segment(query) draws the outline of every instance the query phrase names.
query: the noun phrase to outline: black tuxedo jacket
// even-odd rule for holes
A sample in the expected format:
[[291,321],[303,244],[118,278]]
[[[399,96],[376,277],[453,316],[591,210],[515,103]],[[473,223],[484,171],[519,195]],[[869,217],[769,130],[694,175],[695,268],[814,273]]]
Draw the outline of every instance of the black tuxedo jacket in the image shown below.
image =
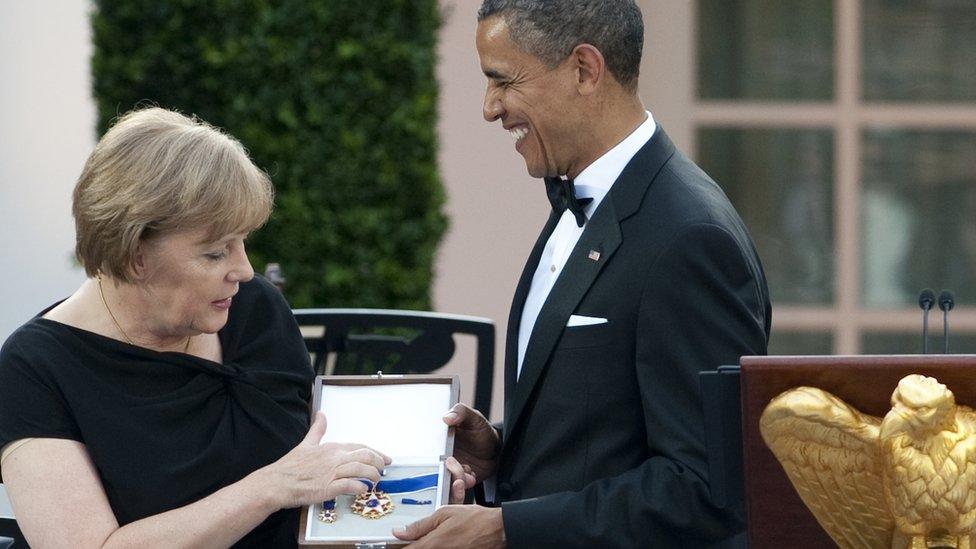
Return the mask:
[[[701,547],[725,540],[745,527],[738,511],[715,507],[710,500],[698,372],[737,362],[741,356],[766,354],[771,312],[763,270],[747,230],[719,186],[677,150],[660,127],[648,143],[632,159],[594,213],[539,314],[524,359],[521,375],[516,381],[518,331],[523,305],[543,249],[559,218],[551,215],[528,260],[515,293],[508,326],[505,365],[505,409],[502,445],[497,476],[497,500],[501,502],[509,547]],[[608,323],[566,328],[570,314],[606,318]]]

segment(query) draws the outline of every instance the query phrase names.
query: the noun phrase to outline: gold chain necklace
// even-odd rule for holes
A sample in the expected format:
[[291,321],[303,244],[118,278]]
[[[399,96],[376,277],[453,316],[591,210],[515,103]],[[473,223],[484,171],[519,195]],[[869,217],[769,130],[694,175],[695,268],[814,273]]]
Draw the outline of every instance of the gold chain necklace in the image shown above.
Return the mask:
[[[105,297],[102,285],[102,279],[98,275],[97,280],[101,299],[112,321],[117,329],[125,339],[128,344],[135,346],[135,344],[123,329],[109,306]],[[187,353],[192,336],[188,336],[182,352]]]

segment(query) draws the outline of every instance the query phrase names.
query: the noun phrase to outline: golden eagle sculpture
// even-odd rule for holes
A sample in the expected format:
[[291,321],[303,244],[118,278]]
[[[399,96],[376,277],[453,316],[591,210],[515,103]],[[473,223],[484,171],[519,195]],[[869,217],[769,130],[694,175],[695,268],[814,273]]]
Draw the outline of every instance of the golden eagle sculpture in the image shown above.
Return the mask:
[[764,411],[759,424],[763,438],[785,470],[804,503],[837,544],[843,548],[943,548],[976,549],[976,411],[956,404],[953,392],[933,378],[911,374],[900,381],[891,398],[892,408],[883,419],[863,414],[832,395],[817,388],[801,387],[790,390],[773,399]]

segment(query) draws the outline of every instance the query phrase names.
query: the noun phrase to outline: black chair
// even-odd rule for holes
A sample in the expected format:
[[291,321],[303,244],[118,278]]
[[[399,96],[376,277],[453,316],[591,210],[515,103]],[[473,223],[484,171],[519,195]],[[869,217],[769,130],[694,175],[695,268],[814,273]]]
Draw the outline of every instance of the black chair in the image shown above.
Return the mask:
[[740,387],[740,367],[736,365],[719,366],[715,371],[702,371],[699,376],[703,398],[703,409],[708,457],[710,487],[713,502],[717,507],[741,506],[744,500]]
[[0,549],[6,549],[12,546],[16,548],[24,547],[28,547],[22,533],[19,528],[9,509],[5,488],[1,483],[0,485]]
[[26,542],[23,535],[14,519],[5,517],[0,514],[0,549],[6,549],[12,547],[15,549],[25,548],[29,547]]
[[[702,371],[699,375],[703,404],[703,412],[708,460],[708,475],[712,504],[723,509],[731,509],[745,520],[745,508],[740,387],[740,365],[719,366],[715,371]],[[722,547],[747,548],[746,533],[742,532]]]
[[494,364],[495,331],[493,321],[484,318],[418,311],[371,309],[298,309],[293,312],[302,332],[316,373],[322,375],[369,375],[381,371],[385,374],[429,374],[444,366],[455,354],[454,334],[466,334],[475,336],[477,341],[474,407],[486,417],[490,417]]

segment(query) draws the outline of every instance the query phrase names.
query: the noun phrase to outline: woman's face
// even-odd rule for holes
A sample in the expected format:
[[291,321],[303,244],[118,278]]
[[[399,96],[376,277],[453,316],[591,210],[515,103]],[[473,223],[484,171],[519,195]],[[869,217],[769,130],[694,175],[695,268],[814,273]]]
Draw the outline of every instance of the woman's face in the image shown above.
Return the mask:
[[206,241],[207,232],[206,228],[163,235],[141,244],[136,269],[147,303],[146,312],[151,330],[161,335],[184,336],[216,332],[227,323],[229,309],[240,282],[245,282],[253,278],[254,272],[246,255],[244,241],[246,234],[231,234],[213,242]]

